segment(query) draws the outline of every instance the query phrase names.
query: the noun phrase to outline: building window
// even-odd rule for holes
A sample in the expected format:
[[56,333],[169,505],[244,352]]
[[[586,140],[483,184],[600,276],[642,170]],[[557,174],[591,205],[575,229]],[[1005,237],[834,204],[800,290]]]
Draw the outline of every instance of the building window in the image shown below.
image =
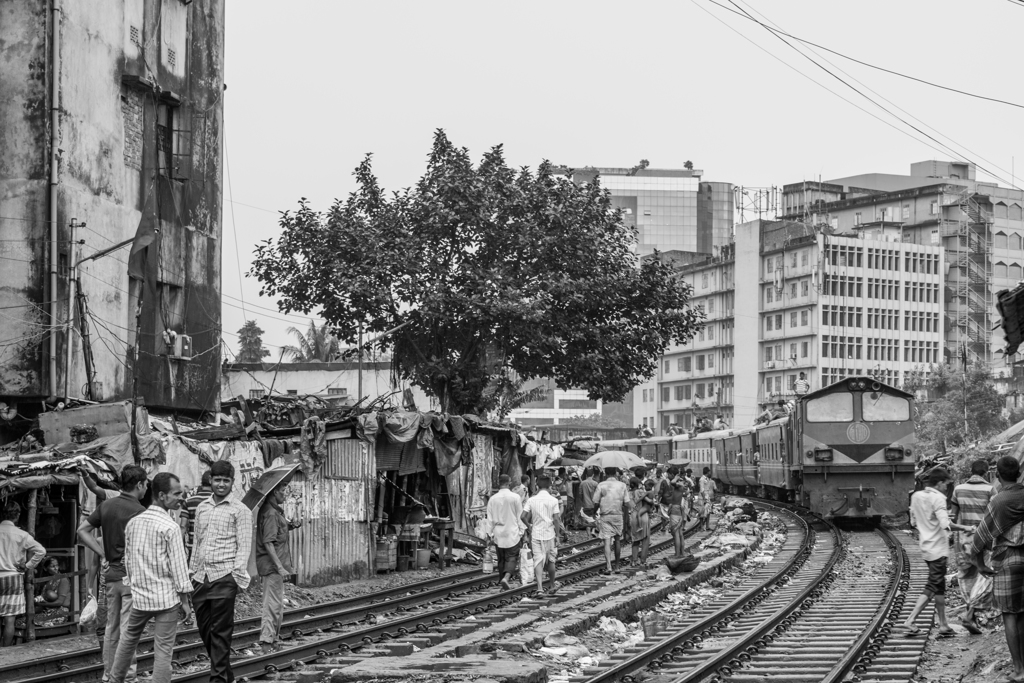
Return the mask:
[[793,328],[797,326],[797,313],[796,311],[792,311],[791,313],[790,311],[790,327]]
[[768,286],[766,294],[766,299],[767,303],[772,303],[774,296],[774,287]]
[[790,298],[794,300],[797,296],[797,284],[798,283],[794,282],[790,284]]
[[1021,265],[1014,263],[1009,265],[1008,271],[1008,275],[1010,280],[1017,281],[1021,280],[1022,276],[1022,270]]
[[708,275],[706,272],[702,274],[702,288],[707,288],[708,286]]
[[793,374],[787,375],[787,391],[791,393],[795,392],[795,385],[797,376]]
[[667,404],[670,400],[670,387],[662,387],[662,402]]
[[797,358],[797,347],[796,343],[791,343],[789,348],[790,354],[790,359],[795,361]]
[[805,297],[809,295],[809,280],[804,280],[801,284],[801,295]]
[[709,368],[713,368],[714,366],[714,355],[712,354],[708,354],[707,357],[707,367]]
[[679,358],[678,360],[677,358],[677,371],[682,372],[684,367],[683,358]]
[[683,365],[683,372],[691,372],[691,357],[688,356],[682,359]]
[[683,386],[677,386],[673,389],[675,389],[675,401],[681,401],[684,397]]
[[773,347],[769,346],[765,346],[765,361],[770,363],[773,359]]
[[1004,249],[1008,248],[1008,242],[1006,234],[1002,232],[996,232],[993,238],[993,246],[996,248]]
[[707,336],[708,340],[713,340],[714,338],[714,326],[712,325],[707,328]]
[[699,355],[696,357],[697,361],[697,370],[700,371],[704,370],[705,366],[705,355]]
[[331,387],[328,390],[328,395],[347,395],[347,388]]
[[259,389],[251,389],[249,392],[249,399],[253,400],[258,399],[262,399],[265,395],[265,390]]
[[664,374],[669,374],[670,370],[670,362],[669,360],[665,360],[663,364],[664,370]]
[[801,358],[808,358],[809,348],[809,342],[805,341],[801,343]]
[[791,267],[794,268],[797,266],[797,254],[798,253],[794,252],[791,255]]
[[766,327],[767,331],[772,331],[773,329],[773,317],[769,315],[769,316],[766,317]]
[[683,388],[683,395],[685,400],[691,400],[691,393],[692,389],[691,385],[685,385]]
[[708,313],[714,313],[715,307],[715,302],[713,298],[712,299],[708,299],[707,304],[707,309]]
[[776,329],[781,330],[783,329],[783,321],[782,314],[776,314],[775,319],[775,323]]
[[910,219],[910,205],[903,205],[901,211],[902,221],[906,221]]
[[938,207],[938,202],[933,200],[930,204],[930,215],[938,215],[939,212]]
[[809,322],[809,314],[807,310],[801,310],[801,326],[807,326]]
[[861,212],[855,212],[854,217],[854,225],[860,225],[862,221],[861,219],[862,215]]
[[770,257],[766,259],[766,270],[770,273],[774,271],[774,264],[773,259],[774,258]]
[[1009,248],[1013,250],[1021,250],[1022,246],[1022,240],[1020,235],[1016,233],[1011,233],[1009,236]]

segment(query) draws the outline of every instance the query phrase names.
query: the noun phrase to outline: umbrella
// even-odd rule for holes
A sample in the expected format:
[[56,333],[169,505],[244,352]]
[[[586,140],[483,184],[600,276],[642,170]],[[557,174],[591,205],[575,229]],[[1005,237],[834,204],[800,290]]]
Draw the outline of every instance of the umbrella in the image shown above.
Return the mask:
[[586,467],[617,468],[621,470],[626,470],[635,467],[645,467],[644,461],[638,456],[632,453],[625,451],[601,451],[587,459],[584,464]]
[[691,464],[691,462],[689,459],[681,458],[672,458],[667,463],[668,465],[677,466],[681,466],[685,467]]
[[572,458],[565,457],[561,457],[555,459],[544,466],[544,469],[563,467],[572,467],[584,465],[584,461]]
[[272,490],[291,476],[298,467],[298,463],[282,465],[266,470],[251,484],[242,501],[249,509],[255,511],[263,502]]

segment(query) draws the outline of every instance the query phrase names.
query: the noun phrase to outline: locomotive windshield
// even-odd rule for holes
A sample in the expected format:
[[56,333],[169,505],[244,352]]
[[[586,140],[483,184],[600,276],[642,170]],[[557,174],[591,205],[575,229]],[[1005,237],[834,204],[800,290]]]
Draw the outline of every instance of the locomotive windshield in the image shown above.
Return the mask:
[[854,417],[853,402],[853,394],[848,392],[841,392],[824,395],[810,400],[805,404],[805,414],[808,422],[852,422]]
[[864,421],[872,422],[876,421],[889,422],[906,421],[910,420],[910,404],[907,399],[882,393],[876,394],[877,398],[873,399],[869,393],[863,393],[862,398],[862,412]]

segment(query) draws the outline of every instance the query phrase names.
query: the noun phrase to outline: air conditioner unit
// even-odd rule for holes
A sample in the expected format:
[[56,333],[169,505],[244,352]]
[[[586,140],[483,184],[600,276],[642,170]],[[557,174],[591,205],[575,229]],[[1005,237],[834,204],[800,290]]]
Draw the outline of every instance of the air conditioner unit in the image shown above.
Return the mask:
[[775,361],[766,361],[764,365],[765,369],[774,369],[775,367]]
[[192,355],[192,340],[190,336],[186,335],[177,335],[174,341],[174,348],[173,357],[183,359],[191,359]]

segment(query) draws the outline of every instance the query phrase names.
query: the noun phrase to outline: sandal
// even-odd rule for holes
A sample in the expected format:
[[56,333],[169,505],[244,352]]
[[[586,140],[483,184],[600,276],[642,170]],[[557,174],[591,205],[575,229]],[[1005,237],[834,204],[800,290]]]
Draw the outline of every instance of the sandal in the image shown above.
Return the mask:
[[937,632],[936,638],[948,638],[952,637],[956,635],[956,631],[951,628],[941,629]]
[[920,635],[922,630],[920,626],[913,626],[911,627],[906,627],[906,631],[903,636],[907,638],[912,638],[916,637]]

